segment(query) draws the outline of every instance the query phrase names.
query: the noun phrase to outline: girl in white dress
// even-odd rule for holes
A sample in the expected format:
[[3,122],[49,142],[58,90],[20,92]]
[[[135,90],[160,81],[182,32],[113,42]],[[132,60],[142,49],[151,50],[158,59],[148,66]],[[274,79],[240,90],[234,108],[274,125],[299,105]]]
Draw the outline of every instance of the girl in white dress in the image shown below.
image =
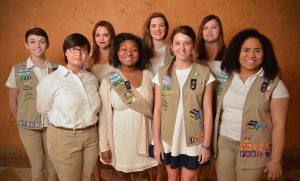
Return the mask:
[[[193,180],[196,176],[200,165],[208,161],[210,157],[210,144],[212,129],[212,83],[214,78],[207,67],[201,65],[193,62],[191,54],[194,48],[196,36],[192,28],[188,26],[182,26],[175,29],[171,35],[172,49],[175,57],[171,64],[160,68],[159,73],[154,77],[153,81],[155,85],[155,96],[154,119],[154,144],[150,148],[150,153],[160,162],[166,165],[168,176],[168,180]],[[195,97],[202,97],[202,103],[195,103],[198,108],[193,113],[194,119],[186,119],[186,112],[184,106],[186,99],[183,94],[188,91],[193,92],[193,99],[198,99]],[[176,104],[178,99],[178,106],[174,114],[175,121],[162,118],[169,113],[164,111],[174,108],[170,104]],[[187,138],[190,132],[185,131],[190,129],[202,132],[201,140],[196,137],[191,137]],[[169,135],[171,135],[171,144],[166,137],[166,132],[170,131],[169,127],[173,127],[172,133],[167,133]],[[199,121],[200,126],[195,129],[187,126]],[[161,77],[163,71],[167,70],[168,74]],[[175,85],[179,85],[179,92],[176,90]],[[196,117],[197,113],[201,114],[201,118]],[[169,126],[164,126],[164,122],[168,122]],[[205,72],[200,75],[199,70]],[[191,79],[194,75],[197,78]],[[203,89],[199,90],[202,85]],[[190,88],[185,86],[186,85],[190,86]],[[167,99],[171,102],[166,102]],[[197,90],[196,92],[191,90]]]
[[112,60],[112,48],[114,44],[115,36],[115,31],[111,23],[103,20],[98,22],[95,25],[92,33],[93,37],[93,43],[92,64],[92,71],[97,77],[100,82],[105,74],[109,72],[111,70]]
[[153,89],[151,81],[153,77],[152,73],[146,69],[148,65],[148,61],[144,57],[143,43],[141,39],[134,35],[127,33],[121,33],[116,38],[115,47],[113,55],[115,69],[108,73],[102,81],[100,88],[100,95],[103,99],[99,119],[100,156],[103,163],[112,165],[114,167],[113,174],[113,180],[130,180],[131,173],[135,180],[149,180],[147,170],[159,164],[156,160],[148,156],[148,150],[150,142],[152,138],[151,129],[151,125],[153,101]]
[[[112,48],[114,43],[115,37],[115,32],[114,28],[110,22],[103,20],[96,22],[92,32],[93,42],[93,44],[92,61],[88,68],[91,68],[91,72],[98,78],[99,82],[101,82],[105,74],[112,70]],[[95,177],[95,181],[97,181],[101,180],[101,177],[100,160],[98,159],[95,169],[94,173]]]
[[171,62],[172,57],[170,53],[170,49],[168,45],[169,44],[166,44],[165,40],[168,34],[169,26],[168,22],[164,14],[163,14],[159,12],[154,12],[148,16],[145,22],[143,30],[143,39],[146,45],[147,49],[147,56],[150,60],[151,65],[149,66],[149,70],[154,74],[156,74],[159,68],[160,67]]

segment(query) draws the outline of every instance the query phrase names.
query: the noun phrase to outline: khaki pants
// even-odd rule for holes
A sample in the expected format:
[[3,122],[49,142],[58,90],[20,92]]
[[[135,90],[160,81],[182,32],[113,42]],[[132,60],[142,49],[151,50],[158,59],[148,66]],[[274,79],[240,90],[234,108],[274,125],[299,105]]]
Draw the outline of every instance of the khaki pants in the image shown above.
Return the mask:
[[240,146],[240,142],[221,135],[220,135],[218,139],[218,154],[216,158],[216,164],[217,180],[220,181],[257,181],[261,180],[263,173],[264,168],[252,169],[240,169],[237,162],[237,158],[241,155],[239,154]]
[[[57,180],[57,176],[55,170],[51,161],[49,157],[48,156],[46,145],[46,128],[42,129],[43,130],[26,129],[18,127],[19,131],[20,138],[29,158],[31,164],[32,180],[33,181],[42,181],[46,180],[51,181],[55,181]],[[45,169],[45,161],[46,163],[46,168],[48,169]],[[44,171],[47,170],[47,172]]]
[[55,169],[57,170],[58,176],[61,181],[91,181],[91,177],[98,157],[99,152],[98,139],[98,132],[96,126],[91,127],[83,130],[72,131],[54,127],[55,126],[49,125],[47,133],[47,145],[50,157],[53,162]]

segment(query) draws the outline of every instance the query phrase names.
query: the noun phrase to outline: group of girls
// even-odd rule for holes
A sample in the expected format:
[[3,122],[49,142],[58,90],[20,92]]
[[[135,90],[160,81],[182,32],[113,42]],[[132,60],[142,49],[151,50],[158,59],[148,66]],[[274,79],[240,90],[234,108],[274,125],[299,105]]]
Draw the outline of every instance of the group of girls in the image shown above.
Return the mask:
[[179,26],[172,31],[169,45],[165,42],[169,29],[168,21],[162,13],[152,13],[147,19],[143,28],[143,38],[129,33],[121,33],[116,36],[113,26],[108,21],[98,21],[93,30],[92,61],[88,61],[91,48],[89,41],[82,34],[74,33],[65,38],[63,46],[65,66],[50,63],[44,56],[49,43],[46,32],[38,27],[28,31],[25,36],[25,46],[30,52],[30,57],[24,62],[14,66],[6,84],[9,88],[9,103],[12,113],[16,117],[21,139],[31,162],[33,180],[45,180],[45,159],[48,163],[48,180],[91,180],[92,172],[99,179],[99,160],[105,164],[109,164],[113,167],[112,180],[164,180],[163,171],[166,167],[168,180],[198,180],[200,166],[209,164],[212,150],[218,180],[225,181],[240,180],[259,181],[266,171],[269,180],[279,178],[283,172],[281,165],[285,139],[285,127],[289,93],[280,78],[278,63],[270,40],[255,29],[246,29],[234,36],[227,49],[224,42],[223,28],[219,17],[212,15],[205,17],[200,25],[197,36],[191,26]]

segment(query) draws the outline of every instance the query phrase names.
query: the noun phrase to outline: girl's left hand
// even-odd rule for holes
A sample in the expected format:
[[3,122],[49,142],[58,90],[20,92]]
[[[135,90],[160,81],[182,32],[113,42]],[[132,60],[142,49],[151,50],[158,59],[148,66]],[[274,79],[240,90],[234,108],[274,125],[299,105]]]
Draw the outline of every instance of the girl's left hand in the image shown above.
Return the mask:
[[199,147],[198,155],[199,154],[198,160],[199,164],[202,164],[206,162],[210,159],[210,150],[207,149],[202,147]]
[[281,162],[275,161],[270,160],[266,166],[264,170],[265,173],[269,172],[268,173],[268,180],[274,180],[280,177],[281,175],[282,177],[282,169]]

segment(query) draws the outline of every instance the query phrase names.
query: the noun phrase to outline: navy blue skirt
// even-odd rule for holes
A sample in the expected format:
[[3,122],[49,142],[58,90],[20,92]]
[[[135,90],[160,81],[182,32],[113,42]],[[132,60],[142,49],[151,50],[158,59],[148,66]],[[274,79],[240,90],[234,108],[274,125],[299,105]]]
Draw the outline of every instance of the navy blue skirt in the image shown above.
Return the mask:
[[[163,164],[168,165],[173,169],[178,169],[176,168],[184,167],[189,170],[195,170],[199,168],[200,166],[198,159],[199,156],[190,156],[183,154],[181,154],[177,156],[172,156],[170,151],[170,153],[164,153],[164,158],[162,161]],[[154,145],[150,145],[149,150],[149,156],[154,157]],[[202,166],[209,165],[210,163],[210,161],[207,162],[200,165]]]

